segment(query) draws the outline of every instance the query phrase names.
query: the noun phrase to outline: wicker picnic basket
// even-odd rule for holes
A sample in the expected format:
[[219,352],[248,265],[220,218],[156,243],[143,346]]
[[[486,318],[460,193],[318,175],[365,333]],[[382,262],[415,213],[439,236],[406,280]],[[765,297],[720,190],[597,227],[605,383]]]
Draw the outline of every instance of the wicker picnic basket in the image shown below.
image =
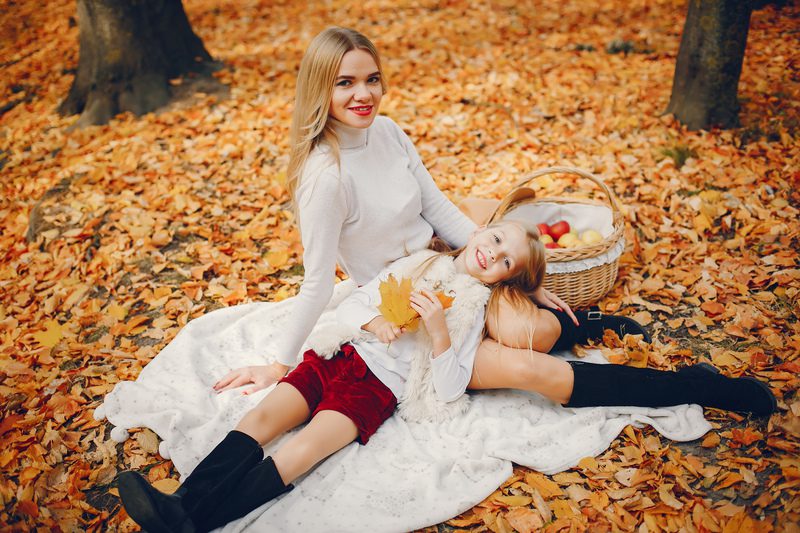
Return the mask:
[[[489,221],[499,218],[524,218],[535,223],[552,223],[560,219],[566,220],[574,227],[583,225],[585,229],[595,229],[601,233],[603,240],[595,244],[569,248],[547,249],[546,256],[548,264],[544,287],[556,294],[574,309],[591,305],[607,294],[615,282],[618,271],[619,258],[624,248],[624,221],[617,199],[600,178],[586,171],[571,167],[547,167],[525,176],[518,184],[501,202]],[[536,192],[529,186],[534,179],[550,174],[574,174],[594,182],[605,194],[605,201],[590,199],[563,197],[548,197],[536,198]]]

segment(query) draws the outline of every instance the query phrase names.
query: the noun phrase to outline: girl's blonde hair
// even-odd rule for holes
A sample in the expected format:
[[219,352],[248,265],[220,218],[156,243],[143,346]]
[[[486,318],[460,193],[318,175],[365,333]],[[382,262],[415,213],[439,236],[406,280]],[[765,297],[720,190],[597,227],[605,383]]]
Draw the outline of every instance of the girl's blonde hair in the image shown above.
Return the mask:
[[352,29],[337,27],[332,27],[323,31],[312,40],[302,59],[298,75],[295,103],[290,132],[290,154],[287,175],[287,182],[293,205],[296,210],[296,192],[305,163],[312,149],[323,141],[330,146],[331,152],[338,163],[339,157],[339,143],[332,126],[328,120],[331,98],[335,81],[338,75],[343,56],[349,51],[357,49],[366,51],[372,56],[378,68],[383,94],[387,91],[378,53],[372,42],[362,34]]
[[487,306],[486,316],[497,316],[498,307],[501,299],[505,298],[516,308],[520,311],[527,308],[531,305],[531,297],[544,281],[546,265],[545,248],[540,239],[540,234],[535,224],[522,220],[501,220],[492,223],[487,227],[492,227],[506,223],[516,224],[524,230],[528,247],[528,254],[526,263],[513,276],[494,285]]

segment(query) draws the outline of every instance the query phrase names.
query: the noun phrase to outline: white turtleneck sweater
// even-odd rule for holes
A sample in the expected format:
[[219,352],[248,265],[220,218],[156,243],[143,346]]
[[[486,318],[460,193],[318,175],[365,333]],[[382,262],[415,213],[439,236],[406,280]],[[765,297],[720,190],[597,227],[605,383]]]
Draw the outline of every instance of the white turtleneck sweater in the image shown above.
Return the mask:
[[390,118],[378,116],[369,128],[359,129],[335,123],[340,145],[340,165],[336,164],[327,146],[318,146],[311,153],[305,165],[297,192],[299,219],[304,252],[305,277],[294,303],[290,323],[276,357],[282,363],[293,367],[302,346],[331,296],[334,288],[336,262],[360,286],[366,284],[390,263],[410,253],[427,247],[434,232],[455,248],[465,245],[474,225],[437,187],[406,134]]

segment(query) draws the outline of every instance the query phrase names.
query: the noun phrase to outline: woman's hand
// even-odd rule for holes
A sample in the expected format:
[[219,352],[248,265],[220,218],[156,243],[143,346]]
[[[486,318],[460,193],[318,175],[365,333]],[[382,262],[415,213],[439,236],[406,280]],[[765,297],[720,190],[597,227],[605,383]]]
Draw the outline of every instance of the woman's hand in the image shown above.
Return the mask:
[[396,340],[404,333],[404,329],[391,323],[382,316],[377,316],[361,328],[372,333],[380,340],[380,342],[388,344]]
[[532,294],[532,299],[536,304],[554,309],[563,310],[572,320],[576,326],[580,325],[576,317],[569,306],[555,294],[541,286]]
[[252,366],[240,368],[232,371],[225,376],[214,385],[213,389],[218,393],[246,385],[251,383],[255,385],[243,391],[242,394],[250,394],[268,387],[284,377],[289,370],[289,366],[276,362],[268,365]]
[[437,356],[449,348],[451,344],[448,330],[445,319],[444,309],[439,299],[432,293],[426,290],[412,293],[410,299],[410,305],[420,316],[424,323],[433,343],[433,356]]

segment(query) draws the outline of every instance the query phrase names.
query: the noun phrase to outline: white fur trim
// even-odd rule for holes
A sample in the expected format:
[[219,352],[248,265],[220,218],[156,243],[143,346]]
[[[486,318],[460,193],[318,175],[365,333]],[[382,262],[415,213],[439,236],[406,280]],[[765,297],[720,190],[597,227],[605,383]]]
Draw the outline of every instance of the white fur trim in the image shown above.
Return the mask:
[[[470,275],[456,272],[452,257],[440,255],[427,264],[423,276],[415,282],[415,290],[442,291],[449,295],[456,295],[452,305],[445,313],[452,348],[457,351],[470,331],[479,313],[484,310],[491,290]],[[469,398],[466,394],[451,402],[444,402],[438,399],[434,388],[430,358],[432,354],[432,343],[423,325],[417,333],[419,341],[418,347],[412,355],[411,369],[406,382],[404,397],[399,400],[399,414],[407,420],[426,420],[443,421],[463,413],[469,406]],[[336,323],[318,324],[306,345],[321,357],[329,359],[336,353],[342,344],[362,339],[371,334]],[[401,259],[389,266],[388,271],[396,276],[418,278],[419,268],[426,260],[438,254],[429,250],[424,250]]]

